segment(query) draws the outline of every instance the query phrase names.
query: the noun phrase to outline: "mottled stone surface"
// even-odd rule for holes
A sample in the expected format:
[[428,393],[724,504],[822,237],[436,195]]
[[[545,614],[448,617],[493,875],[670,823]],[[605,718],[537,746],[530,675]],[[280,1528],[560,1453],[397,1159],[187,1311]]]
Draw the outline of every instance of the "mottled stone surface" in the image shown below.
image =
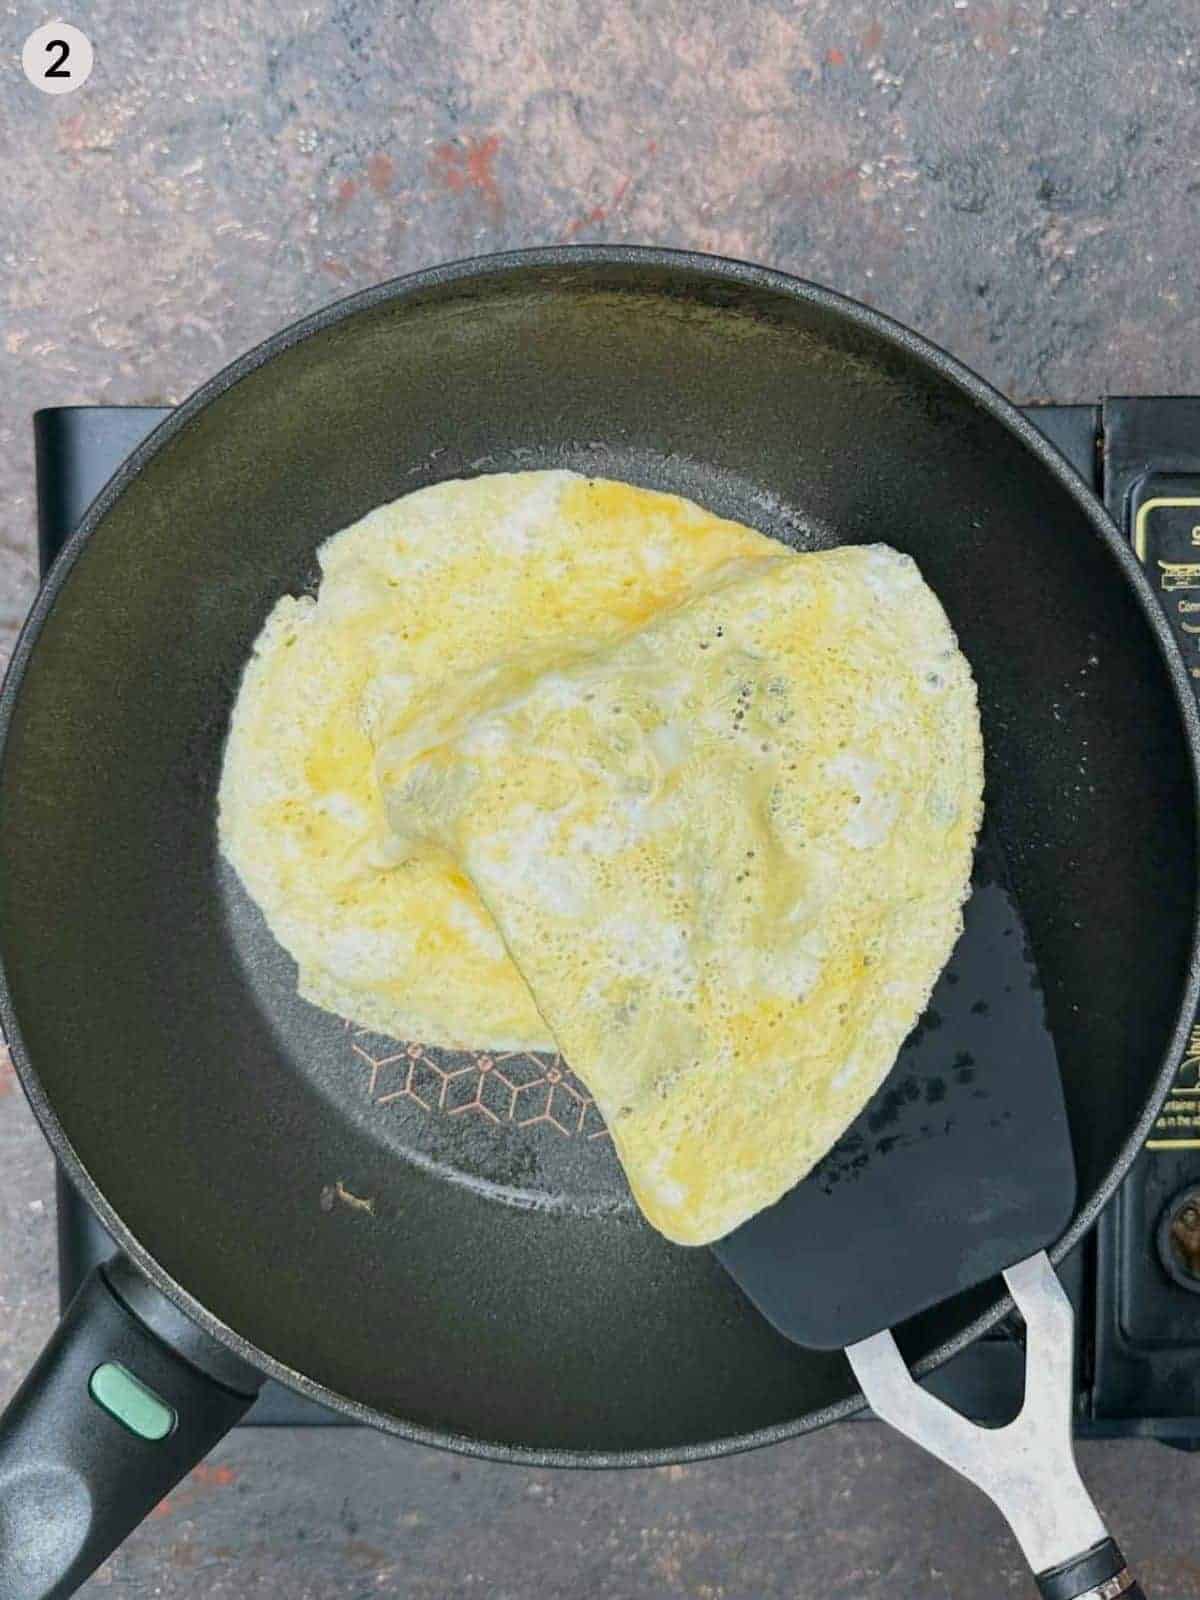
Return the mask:
[[[76,0],[67,13],[95,42],[96,70],[80,93],[50,100],[26,85],[17,60],[25,33],[54,14],[50,5],[0,0],[0,646],[6,650],[34,587],[31,410],[55,402],[175,401],[241,350],[299,314],[358,287],[447,257],[550,241],[607,239],[691,246],[755,258],[846,289],[933,336],[1018,399],[1090,400],[1102,392],[1200,389],[1194,282],[1200,244],[1200,56],[1192,10],[1176,0],[635,0],[214,1]],[[640,1475],[551,1475],[462,1462],[362,1434],[239,1434],[169,1503],[89,1589],[141,1597],[516,1596],[854,1597],[1029,1593],[1013,1548],[987,1504],[877,1428],[846,1428],[740,1461]],[[0,1401],[30,1361],[54,1311],[50,1164],[10,1074],[0,1065]],[[1191,1461],[1149,1445],[1088,1446],[1083,1464],[1159,1600],[1200,1595]]]

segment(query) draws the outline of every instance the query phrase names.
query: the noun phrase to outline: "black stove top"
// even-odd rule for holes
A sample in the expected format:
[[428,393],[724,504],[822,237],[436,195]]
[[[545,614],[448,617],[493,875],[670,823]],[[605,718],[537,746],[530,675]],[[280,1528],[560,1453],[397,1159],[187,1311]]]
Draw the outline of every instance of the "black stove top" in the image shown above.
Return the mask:
[[[1200,1024],[1150,1141],[1093,1234],[1075,1250],[1060,1269],[1077,1311],[1077,1431],[1083,1436],[1151,1436],[1187,1449],[1200,1449]],[[1028,415],[1103,499],[1131,539],[1156,586],[1200,693],[1200,398],[1112,398],[1098,405],[1029,408]],[[35,415],[40,555],[45,572],[89,503],[122,461],[169,412],[150,407],[75,407],[44,410]],[[964,1412],[982,1421],[1000,1422],[1017,1413],[1023,1393],[1024,1359],[1016,1328],[1003,1326],[968,1349],[929,1380],[929,1386]],[[113,1245],[93,1214],[59,1175],[58,1208],[60,1299],[65,1307],[89,1268],[112,1253]],[[244,1421],[246,1425],[353,1424],[270,1382]]]

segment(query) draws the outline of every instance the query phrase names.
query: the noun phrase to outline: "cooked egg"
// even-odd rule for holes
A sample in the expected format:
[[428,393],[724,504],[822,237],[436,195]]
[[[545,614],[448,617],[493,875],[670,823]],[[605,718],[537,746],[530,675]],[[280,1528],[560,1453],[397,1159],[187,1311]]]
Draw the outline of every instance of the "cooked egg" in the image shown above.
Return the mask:
[[[452,1048],[552,1050],[555,1043],[473,883],[445,848],[431,838],[401,851],[385,824],[371,737],[379,715],[455,693],[458,685],[492,661],[522,653],[546,667],[573,649],[609,642],[684,600],[726,563],[779,548],[772,540],[679,498],[622,483],[551,471],[492,475],[434,485],[379,508],[322,545],[318,595],[282,598],[264,622],[233,709],[219,793],[219,842],[275,935],[297,963],[299,992],[309,1000],[382,1034]],[[473,735],[485,748],[493,733],[481,723]]]
[[406,862],[439,849],[478,893],[560,1050],[597,1100],[644,1215],[670,1239],[696,1246],[723,1236],[800,1180],[840,1136],[886,1076],[958,937],[982,803],[982,745],[974,682],[940,604],[910,559],[881,545],[794,556],[775,547],[694,582],[691,599],[600,645],[578,632],[536,649],[489,639],[470,668],[420,694],[378,684],[372,728],[388,819]]

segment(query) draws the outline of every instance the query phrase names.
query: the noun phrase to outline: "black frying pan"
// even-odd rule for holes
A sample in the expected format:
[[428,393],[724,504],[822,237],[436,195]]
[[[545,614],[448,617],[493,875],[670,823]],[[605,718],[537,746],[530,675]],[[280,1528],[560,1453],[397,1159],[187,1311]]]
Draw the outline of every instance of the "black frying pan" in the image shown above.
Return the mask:
[[[797,1350],[752,1310],[709,1252],[675,1249],[640,1222],[583,1091],[551,1061],[480,1062],[357,1037],[295,998],[291,968],[216,855],[214,805],[226,722],[251,641],[278,595],[312,585],[319,542],[376,504],[438,479],[484,471],[563,465],[681,492],[802,548],[882,539],[912,553],[945,604],[981,686],[991,813],[1010,845],[1010,871],[1036,951],[1065,1085],[1081,1198],[1055,1258],[1079,1239],[1124,1173],[1169,1085],[1196,999],[1196,709],[1152,594],[1099,503],[1018,413],[944,354],[864,308],[788,277],[741,264],[660,251],[591,248],[535,252],[446,267],[366,292],[279,335],[210,382],[154,434],[100,496],[48,580],[14,656],[0,707],[0,1011],[24,1085],[57,1154],[127,1258],[90,1283],[0,1428],[0,1597],[66,1594],[244,1408],[264,1372],[386,1430],[470,1452],[559,1464],[639,1464],[721,1453],[786,1437],[850,1413],[861,1400],[841,1355]],[[1003,1287],[995,1281],[918,1318],[905,1332],[905,1353],[926,1366],[942,1361],[1004,1312]],[[154,1393],[140,1395],[103,1366],[131,1368]]]

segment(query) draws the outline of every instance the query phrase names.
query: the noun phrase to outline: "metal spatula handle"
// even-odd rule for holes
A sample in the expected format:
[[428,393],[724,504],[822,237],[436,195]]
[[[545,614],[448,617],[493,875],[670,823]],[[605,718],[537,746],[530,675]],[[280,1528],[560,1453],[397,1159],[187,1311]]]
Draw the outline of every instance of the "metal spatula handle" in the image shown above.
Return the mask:
[[1013,1529],[1045,1600],[1144,1600],[1143,1593],[1122,1559],[1080,1477],[1074,1455],[1072,1432],[1074,1311],[1045,1252],[1039,1252],[1005,1271],[1004,1277],[1027,1328],[1025,1396],[1020,1414],[1004,1428],[986,1429],[975,1425],[918,1385],[910,1373],[889,1330],[848,1347],[847,1354],[858,1381],[875,1414],[989,1495]]

